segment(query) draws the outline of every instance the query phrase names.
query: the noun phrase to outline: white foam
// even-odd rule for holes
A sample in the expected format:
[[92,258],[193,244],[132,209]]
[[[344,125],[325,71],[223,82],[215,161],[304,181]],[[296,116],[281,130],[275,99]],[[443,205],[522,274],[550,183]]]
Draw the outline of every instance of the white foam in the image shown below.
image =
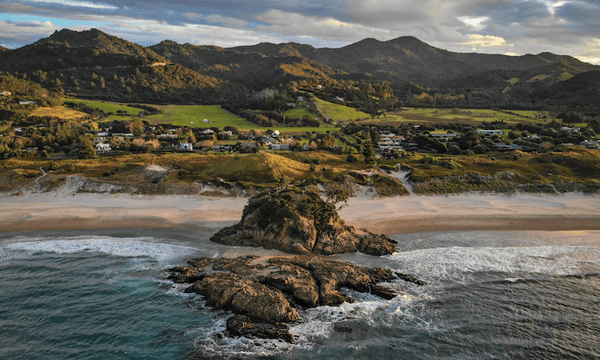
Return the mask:
[[595,265],[600,266],[600,248],[594,247],[564,246],[543,246],[541,247],[511,247],[507,248],[489,247],[457,247],[424,249],[399,253],[386,257],[398,265],[395,270],[415,275],[427,282],[443,280],[466,281],[470,279],[469,274],[477,272],[498,272],[511,274],[538,273],[557,275],[577,274],[584,265]]
[[55,240],[20,241],[6,244],[0,247],[12,251],[45,252],[51,252],[59,254],[68,254],[86,251],[98,252],[123,257],[149,257],[161,262],[165,262],[188,257],[199,251],[204,250],[180,245],[160,243],[153,238],[117,238],[98,236],[79,236],[81,237],[63,238]]

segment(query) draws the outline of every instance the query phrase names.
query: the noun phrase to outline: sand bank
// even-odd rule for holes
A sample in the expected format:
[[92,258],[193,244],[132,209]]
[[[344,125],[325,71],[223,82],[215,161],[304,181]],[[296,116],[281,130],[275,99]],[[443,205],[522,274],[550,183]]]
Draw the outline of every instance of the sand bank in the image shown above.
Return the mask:
[[[553,195],[518,194],[514,196],[469,194],[452,196],[415,196],[375,199],[366,194],[350,199],[340,212],[341,217],[350,225],[367,228],[371,231],[390,235],[425,232],[487,230],[600,230],[600,197],[579,194]],[[139,196],[120,194],[86,194],[66,195],[55,193],[31,194],[16,196],[0,195],[0,232],[126,228],[148,229],[210,227],[216,229],[236,223],[241,217],[247,198],[214,198],[198,196]]]

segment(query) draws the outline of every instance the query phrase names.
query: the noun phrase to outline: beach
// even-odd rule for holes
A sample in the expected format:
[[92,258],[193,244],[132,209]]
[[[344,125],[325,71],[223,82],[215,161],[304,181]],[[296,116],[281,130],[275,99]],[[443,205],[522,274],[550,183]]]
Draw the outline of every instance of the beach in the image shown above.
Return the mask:
[[[423,196],[413,195],[402,197],[378,198],[365,194],[350,198],[339,211],[340,216],[350,225],[389,235],[446,231],[507,231],[542,230],[553,231],[600,230],[600,196],[571,193],[562,195],[517,194],[512,196],[496,194],[467,194],[447,196]],[[16,196],[0,195],[0,232],[6,232],[134,228],[143,229],[191,229],[202,227],[218,229],[236,223],[241,217],[248,198],[164,195],[148,196],[121,194],[89,193],[51,193],[30,193]]]

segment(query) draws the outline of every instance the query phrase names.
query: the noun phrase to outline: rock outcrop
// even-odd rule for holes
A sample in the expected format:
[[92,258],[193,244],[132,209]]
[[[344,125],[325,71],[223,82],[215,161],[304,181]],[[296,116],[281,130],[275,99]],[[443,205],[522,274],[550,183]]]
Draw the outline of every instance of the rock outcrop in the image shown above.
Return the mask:
[[228,333],[237,336],[275,338],[290,342],[294,339],[287,329],[287,324],[300,321],[298,309],[309,308],[325,305],[339,305],[344,302],[354,302],[352,298],[340,291],[341,288],[348,288],[361,292],[368,292],[386,299],[391,299],[398,294],[391,289],[377,283],[393,280],[402,275],[383,268],[367,268],[345,262],[323,260],[318,257],[307,259],[280,257],[265,259],[252,256],[231,259],[223,258],[216,259],[202,258],[190,260],[187,266],[180,266],[170,269],[170,279],[178,283],[192,283],[185,291],[202,295],[208,306],[216,309],[229,310],[236,315],[227,321]]
[[238,224],[222,229],[209,240],[222,244],[236,246],[251,246],[275,249],[294,254],[320,254],[329,255],[359,251],[368,254],[380,256],[395,252],[395,241],[387,236],[374,234],[364,229],[359,229],[346,225],[337,213],[334,204],[325,202],[316,192],[306,191],[296,188],[290,188],[279,191],[262,193],[250,198],[244,210],[241,220]]

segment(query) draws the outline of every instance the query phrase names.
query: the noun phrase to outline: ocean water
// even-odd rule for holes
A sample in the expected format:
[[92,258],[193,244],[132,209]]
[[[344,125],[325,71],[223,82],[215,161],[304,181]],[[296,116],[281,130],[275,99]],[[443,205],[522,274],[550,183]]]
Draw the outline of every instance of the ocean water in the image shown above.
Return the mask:
[[[236,339],[223,334],[229,313],[207,309],[199,296],[183,293],[184,286],[167,281],[164,269],[198,256],[243,255],[258,249],[229,248],[210,243],[208,239],[214,230],[174,234],[165,232],[47,233],[3,236],[0,240],[0,359],[400,359],[600,359],[600,231],[564,232],[462,232],[397,235],[399,253],[379,258],[359,254],[342,255],[335,258],[368,266],[380,266],[417,276],[428,284],[419,287],[399,280],[385,285],[402,290],[403,295],[389,301],[347,290],[357,302],[336,307],[323,307],[299,311],[303,322],[290,328],[299,340],[293,345],[274,340]],[[263,254],[278,254],[271,251],[259,250]]]

